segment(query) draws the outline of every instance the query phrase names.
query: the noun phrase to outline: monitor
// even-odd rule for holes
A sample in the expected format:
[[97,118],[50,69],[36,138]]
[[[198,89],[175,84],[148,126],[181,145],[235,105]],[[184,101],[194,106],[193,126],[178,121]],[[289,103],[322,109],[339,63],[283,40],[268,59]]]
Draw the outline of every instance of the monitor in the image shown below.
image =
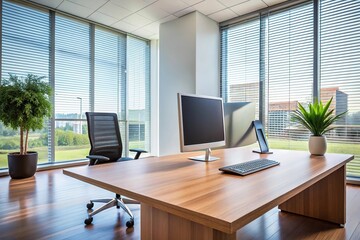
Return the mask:
[[249,102],[229,102],[224,104],[224,111],[226,138],[226,143],[225,147],[230,148],[244,146],[256,143],[257,140],[255,132],[253,128],[253,122],[255,119],[255,103]]
[[211,161],[219,159],[211,156],[210,157],[211,148],[225,146],[225,131],[223,102],[221,98],[213,97],[184,94],[178,93],[179,128],[180,130],[180,147],[182,152],[201,150],[205,150],[205,155],[203,156],[191,157],[192,160],[205,161]]

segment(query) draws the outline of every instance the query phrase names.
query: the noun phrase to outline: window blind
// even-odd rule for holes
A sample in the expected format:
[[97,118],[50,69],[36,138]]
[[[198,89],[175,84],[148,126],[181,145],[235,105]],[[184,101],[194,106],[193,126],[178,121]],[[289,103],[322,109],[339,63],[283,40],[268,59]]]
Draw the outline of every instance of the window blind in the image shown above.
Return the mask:
[[90,88],[90,31],[89,24],[85,23],[60,15],[56,15],[55,24],[55,113],[55,117],[61,119],[65,118],[74,119],[84,119],[85,117],[83,113],[90,110],[89,106]]
[[[40,76],[45,76],[44,81],[48,81],[49,71],[50,32],[49,25],[49,12],[26,6],[19,3],[4,0],[2,3],[2,42],[1,77],[8,78],[10,73],[19,76],[24,76],[30,73]],[[9,128],[5,128],[0,121],[0,168],[7,167],[7,161],[6,152],[18,151],[19,147],[19,139],[18,132]],[[47,147],[48,143],[46,135],[49,127],[45,124],[44,129],[29,132],[29,150],[37,151],[39,155],[39,163],[48,162],[48,154]]]
[[[54,107],[55,115],[45,129],[31,133],[29,144],[30,148],[35,147],[39,154],[40,162],[49,162],[67,160],[82,159],[88,154],[89,148],[85,112],[90,110],[110,112],[117,112],[125,149],[124,155],[128,154],[128,141],[131,147],[140,147],[150,151],[150,54],[149,41],[99,27],[95,24],[90,24],[85,21],[55,13],[54,18],[49,16],[49,11],[36,7],[32,7],[30,3],[23,4],[18,1],[3,0],[1,16],[2,22],[2,42],[1,77],[8,77],[8,73],[23,75],[30,73],[49,77],[49,72],[54,73]],[[18,132],[5,128],[0,122],[0,168],[6,167],[6,152],[17,148],[18,138]],[[51,39],[55,39],[54,44],[50,44]],[[55,147],[55,160],[53,150]],[[54,68],[49,69],[54,63]]]
[[266,123],[270,146],[273,148],[298,149],[306,150],[309,132],[291,121],[291,113],[297,109],[298,102],[305,105],[312,102],[313,74],[313,5],[311,1],[306,3],[290,8],[275,12],[271,12],[263,18],[265,30],[267,37],[265,45],[265,52],[266,98],[267,112]]
[[[312,0],[279,10],[260,15],[260,84],[266,78],[264,94],[265,106],[260,109],[261,114],[266,114],[266,125],[271,148],[297,149],[306,150],[309,132],[290,120],[291,112],[296,109],[299,102],[305,105],[313,101],[313,88],[314,34],[314,4]],[[360,27],[358,23],[360,18],[360,2],[348,0],[318,0],[320,12],[318,25],[320,30],[318,41],[320,45],[319,83],[320,89],[319,97],[324,102],[333,97],[333,103],[331,107],[338,113],[348,111],[346,117],[336,122],[335,128],[327,134],[328,142],[328,152],[347,153],[355,155],[355,160],[347,165],[347,175],[351,177],[360,177],[360,103],[360,86],[358,82],[360,75],[360,63],[358,59],[360,51]],[[231,82],[228,76],[234,75],[247,65],[247,59],[238,65],[242,67],[231,68],[228,61],[232,53],[237,49],[236,45],[229,44],[229,29],[222,29],[221,54],[221,66],[222,92],[228,102]],[[243,38],[236,44],[245,44],[247,38]],[[244,26],[247,22],[243,22],[232,28]],[[244,94],[237,91],[237,97]],[[260,86],[260,94],[262,94],[262,86]]]
[[85,112],[90,110],[90,28],[89,24],[56,14],[55,19],[55,112],[55,161],[60,161],[70,159],[83,159],[88,152],[89,148],[86,132],[87,130],[85,118]]
[[320,33],[321,53],[320,58],[321,67],[320,71],[321,83],[321,94],[323,100],[333,97],[333,106],[337,114],[341,112],[348,111],[346,117],[336,122],[336,128],[327,137],[329,141],[328,148],[330,152],[346,153],[355,155],[355,159],[347,165],[347,176],[360,177],[360,75],[360,63],[359,59],[360,53],[360,1],[342,0],[322,0],[320,3]]
[[128,83],[127,90],[128,100],[127,104],[128,110],[128,119],[129,123],[128,127],[129,141],[129,148],[137,148],[150,149],[150,47],[148,42],[133,37],[127,36],[127,73]]
[[126,123],[126,42],[126,35],[121,34],[99,27],[95,27],[95,58],[94,71],[95,75],[94,92],[94,111],[103,112],[110,112],[117,113],[118,115],[120,130],[123,141],[124,149],[128,149],[127,144]]
[[3,1],[2,24],[2,77],[8,77],[10,72],[19,76],[31,73],[40,76],[44,76],[48,77],[49,73],[49,52],[50,46],[49,13],[46,11],[41,11],[37,9],[26,7],[20,4],[8,1]]
[[108,112],[113,112],[118,113],[119,120],[125,120],[126,100],[126,57],[126,36],[124,35],[109,31],[105,29],[96,27],[95,32],[95,91],[94,89],[95,96],[94,107],[95,111]]
[[260,45],[259,47],[260,39],[260,22],[259,18],[256,18],[226,29],[221,32],[221,82],[222,80],[221,88],[222,96],[226,102],[254,102],[256,107],[256,119],[259,115],[259,69],[260,63],[259,59]]

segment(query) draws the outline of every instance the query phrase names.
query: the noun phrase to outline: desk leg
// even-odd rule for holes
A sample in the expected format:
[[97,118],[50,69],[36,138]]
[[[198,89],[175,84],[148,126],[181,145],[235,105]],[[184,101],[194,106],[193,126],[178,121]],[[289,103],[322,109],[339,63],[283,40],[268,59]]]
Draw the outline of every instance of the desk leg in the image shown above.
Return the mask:
[[345,165],[339,169],[323,179],[308,188],[302,192],[296,195],[280,205],[278,208],[284,211],[298,214],[323,220],[339,224],[345,224],[346,220],[346,181]]
[[191,221],[175,215],[171,214],[150,206],[142,203],[141,206],[141,240],[194,240],[192,239],[200,240],[236,240],[236,233],[231,234],[227,234],[219,231]]

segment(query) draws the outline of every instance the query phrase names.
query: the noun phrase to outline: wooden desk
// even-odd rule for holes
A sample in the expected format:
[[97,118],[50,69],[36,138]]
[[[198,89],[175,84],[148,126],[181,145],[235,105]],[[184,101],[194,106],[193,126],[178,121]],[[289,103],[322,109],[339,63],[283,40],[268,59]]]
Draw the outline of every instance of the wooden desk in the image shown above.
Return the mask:
[[316,218],[340,224],[345,224],[345,196],[345,164],[353,159],[353,155],[337,154],[327,154],[323,156],[310,156],[309,152],[280,150],[274,150],[274,154],[261,156],[279,161],[281,165],[249,175],[245,177],[221,173],[218,168],[223,166],[259,158],[258,154],[252,153],[249,147],[213,151],[212,155],[222,158],[217,161],[207,163],[188,160],[187,157],[200,154],[192,153],[142,159],[133,161],[87,167],[64,169],[64,174],[119,194],[138,200],[141,204],[141,233],[142,239],[151,239],[155,240],[168,239],[195,239],[199,240],[218,239],[236,239],[236,231],[240,228],[276,206],[282,210]]

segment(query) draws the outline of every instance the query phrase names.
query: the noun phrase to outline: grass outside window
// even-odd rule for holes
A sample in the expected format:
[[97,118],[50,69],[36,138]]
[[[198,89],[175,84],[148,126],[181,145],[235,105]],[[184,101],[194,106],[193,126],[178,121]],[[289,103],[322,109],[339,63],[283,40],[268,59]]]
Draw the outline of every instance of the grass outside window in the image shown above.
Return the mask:
[[[347,175],[353,177],[360,177],[360,144],[349,143],[343,142],[345,143],[333,142],[328,141],[327,153],[336,153],[353,154],[355,157],[351,164],[347,166]],[[289,140],[285,139],[269,138],[268,141],[271,149],[280,149],[295,150],[299,150],[308,151],[308,140]]]
[[[66,160],[67,161],[70,159],[74,160],[83,159],[89,154],[90,146],[88,145],[81,145],[79,146],[57,146],[56,155],[56,159],[60,159],[59,160],[55,162],[61,162],[61,160]],[[48,153],[47,146],[43,146],[43,147],[32,148],[29,150],[37,151],[39,155],[39,160],[38,162],[39,164],[48,162]],[[14,150],[4,150],[0,149],[0,169],[2,168],[6,168],[8,167],[7,160],[7,154],[10,152],[14,152]],[[140,148],[144,149],[145,142],[143,141],[133,141],[129,143],[129,148]],[[130,152],[129,154],[133,157],[131,154],[135,155],[134,154]],[[146,154],[143,154],[142,157],[146,156]]]

